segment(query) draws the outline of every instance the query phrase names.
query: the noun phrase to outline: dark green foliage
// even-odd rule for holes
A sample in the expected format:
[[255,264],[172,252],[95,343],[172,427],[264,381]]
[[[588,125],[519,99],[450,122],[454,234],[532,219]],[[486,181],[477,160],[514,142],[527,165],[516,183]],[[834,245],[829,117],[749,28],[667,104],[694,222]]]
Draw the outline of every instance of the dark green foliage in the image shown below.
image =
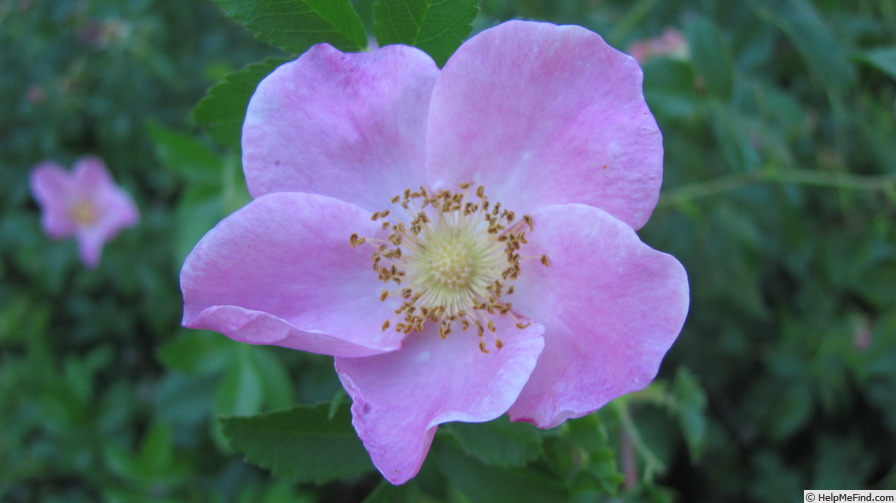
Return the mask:
[[330,418],[328,403],[315,406],[298,406],[288,410],[249,417],[230,417],[222,419],[225,433],[235,449],[246,454],[247,461],[269,469],[276,475],[296,479],[301,482],[312,482],[321,483],[353,476],[373,469],[368,456],[352,427],[348,406],[343,406]]
[[220,83],[216,85],[209,91],[208,96],[199,103],[194,110],[196,120],[207,128],[210,135],[219,142],[239,152],[241,148],[240,142],[243,121],[249,101],[259,82],[275,68],[287,60],[278,58],[251,65],[237,72],[230,74]]
[[466,37],[472,28],[471,24],[478,12],[478,0],[378,0],[374,5],[374,29],[380,46],[391,44],[403,44],[417,47],[430,54],[439,66],[442,66]]
[[734,70],[728,50],[720,34],[710,21],[702,17],[696,17],[690,20],[686,28],[687,40],[692,63],[698,76],[702,77],[705,83],[707,96],[723,101],[729,100],[733,92],[734,84]]
[[231,17],[256,34],[259,39],[292,53],[299,54],[315,44],[325,42],[344,51],[363,49],[367,46],[367,38],[358,15],[348,0],[213,0]]
[[465,453],[487,464],[501,467],[522,466],[538,458],[542,453],[542,439],[537,433],[537,429],[531,425],[524,423],[511,423],[505,416],[490,422],[482,424],[470,423],[454,423],[447,427],[457,440],[460,447]]
[[497,503],[512,503],[522,501],[564,501],[569,495],[568,489],[560,481],[552,479],[534,470],[520,468],[504,469],[486,464],[464,454],[446,442],[439,446],[434,454],[446,476],[457,489],[472,501],[485,501]]

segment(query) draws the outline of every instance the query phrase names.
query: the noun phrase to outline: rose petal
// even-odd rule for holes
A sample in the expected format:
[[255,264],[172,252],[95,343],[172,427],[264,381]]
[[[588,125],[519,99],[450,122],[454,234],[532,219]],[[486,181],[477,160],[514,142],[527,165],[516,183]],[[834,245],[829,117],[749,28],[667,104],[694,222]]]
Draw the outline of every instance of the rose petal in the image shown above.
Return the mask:
[[68,207],[73,185],[69,173],[56,163],[49,161],[44,161],[36,166],[31,173],[29,181],[32,193],[39,204],[42,208],[41,223],[45,232],[52,237],[58,238],[74,234],[76,227],[68,213]]
[[73,177],[82,195],[97,191],[99,189],[106,189],[110,187],[114,187],[114,183],[103,161],[97,157],[91,156],[86,156],[77,160],[73,167]]
[[343,54],[325,43],[311,48],[296,61],[284,64],[261,82],[249,104],[243,129],[243,163],[250,191],[254,197],[273,192],[293,191],[323,194],[352,202],[371,211],[384,210],[390,198],[406,189],[419,187],[423,182],[424,131],[431,89],[439,70],[424,52],[405,46],[390,46],[367,53]]
[[84,157],[75,162],[73,178],[76,191],[85,204],[89,204],[94,209],[98,220],[78,230],[77,234],[82,261],[90,267],[96,267],[100,259],[103,245],[118,234],[122,229],[132,226],[139,221],[139,213],[129,194],[115,184],[102,160],[95,157]]
[[433,91],[428,128],[427,170],[436,188],[447,188],[466,181],[485,186],[488,197],[521,214],[549,204],[575,202],[600,207],[636,229],[644,225],[657,202],[662,175],[662,138],[642,96],[642,72],[634,59],[611,48],[597,35],[581,27],[512,21],[482,32],[462,45],[446,64]]
[[382,331],[381,324],[394,315],[395,301],[380,302],[379,294],[384,287],[371,268],[371,244],[351,248],[348,237],[354,232],[371,237],[380,231],[379,225],[371,221],[367,212],[356,206],[324,196],[298,193],[277,193],[260,197],[221,222],[205,236],[187,258],[181,272],[181,283],[185,304],[183,323],[187,327],[215,330],[239,341],[255,344],[270,344],[317,353],[345,356],[364,356],[397,349],[403,337],[392,330]]
[[102,254],[102,249],[107,238],[105,235],[93,229],[79,229],[76,234],[78,244],[79,254],[84,265],[90,268],[96,268],[99,262]]
[[503,414],[513,402],[529,376],[543,347],[542,326],[534,324],[523,330],[514,327],[511,320],[498,318],[496,325],[505,345],[500,350],[493,347],[488,354],[481,353],[475,332],[454,331],[443,341],[432,327],[423,333],[412,334],[405,341],[406,345],[401,351],[365,358],[336,358],[336,367],[343,385],[352,399],[353,424],[378,469],[392,484],[402,484],[417,474],[425,458],[438,425],[450,421],[478,422],[491,420]]
[[642,243],[630,227],[597,208],[574,204],[545,207],[533,213],[534,230],[526,235],[530,244],[523,250],[523,254],[548,255],[550,266],[546,267],[534,260],[524,261],[513,299],[515,310],[545,325],[545,349],[531,378],[509,413],[512,419],[532,422],[542,428],[554,427],[568,418],[586,415],[618,396],[644,387],[654,378],[662,358],[679,333],[687,314],[689,295],[686,272],[674,257],[654,250]]

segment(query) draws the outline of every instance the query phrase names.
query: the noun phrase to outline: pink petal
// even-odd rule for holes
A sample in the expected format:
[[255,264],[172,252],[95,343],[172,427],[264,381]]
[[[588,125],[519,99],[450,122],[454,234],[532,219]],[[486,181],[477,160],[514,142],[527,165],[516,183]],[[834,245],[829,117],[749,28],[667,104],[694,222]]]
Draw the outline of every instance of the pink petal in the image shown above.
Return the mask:
[[488,355],[481,352],[475,332],[454,331],[442,340],[433,328],[409,335],[401,351],[365,358],[336,358],[336,367],[343,385],[352,399],[353,424],[378,469],[392,484],[402,484],[417,474],[425,458],[438,425],[450,421],[480,422],[491,420],[503,414],[516,398],[529,376],[543,347],[542,326],[534,324],[523,330],[517,329],[509,319],[498,319],[496,324],[505,346],[500,350],[493,347]]
[[534,230],[526,235],[530,243],[522,254],[548,255],[550,264],[547,268],[535,260],[524,261],[514,297],[515,310],[545,325],[545,349],[531,378],[509,413],[512,419],[532,422],[541,428],[550,428],[569,418],[587,415],[620,395],[644,388],[655,376],[661,360],[679,333],[687,314],[689,294],[686,272],[674,257],[654,250],[642,243],[630,227],[597,208],[575,204],[545,207],[533,213]]
[[662,173],[662,137],[641,93],[642,73],[636,61],[608,46],[599,36],[581,27],[512,21],[482,32],[465,43],[446,64],[433,91],[428,128],[428,172],[436,188],[445,188],[466,181],[485,186],[489,198],[522,215],[547,204],[575,202],[600,207],[636,229],[646,222],[658,199]]
[[236,340],[254,344],[270,344],[312,352],[342,356],[364,356],[397,349],[403,336],[392,330],[380,330],[384,321],[394,317],[395,301],[380,302],[379,294],[385,288],[371,268],[372,244],[351,248],[348,237],[353,233],[373,238],[381,230],[367,212],[356,206],[324,196],[298,193],[277,193],[260,197],[221,222],[200,241],[185,261],[180,277],[185,305],[183,324],[188,327],[218,331]]
[[86,156],[77,160],[73,167],[74,178],[82,194],[85,194],[102,190],[115,186],[113,181],[103,161],[97,157],[91,156]]
[[76,235],[78,243],[79,254],[82,261],[88,268],[96,268],[101,258],[103,245],[107,239],[105,235],[92,229],[83,229],[78,231]]
[[249,104],[243,129],[243,163],[250,192],[254,197],[278,191],[292,191],[324,194],[357,204],[371,211],[384,210],[390,198],[408,188],[418,188],[423,182],[424,131],[431,89],[439,70],[424,52],[405,46],[390,46],[367,53],[343,54],[325,43],[311,48],[296,61],[284,64],[261,82]]
[[45,232],[52,237],[58,238],[74,234],[76,226],[70,217],[68,208],[74,183],[69,174],[59,165],[50,161],[44,161],[36,166],[32,171],[29,180],[32,193],[42,209],[41,223]]

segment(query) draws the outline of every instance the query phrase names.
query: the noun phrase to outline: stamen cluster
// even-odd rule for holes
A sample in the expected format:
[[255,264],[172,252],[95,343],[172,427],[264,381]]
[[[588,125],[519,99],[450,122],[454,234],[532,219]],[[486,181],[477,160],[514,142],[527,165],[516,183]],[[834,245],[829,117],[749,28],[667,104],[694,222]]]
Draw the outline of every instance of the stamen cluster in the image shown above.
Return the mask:
[[[432,193],[422,186],[418,191],[407,190],[391,199],[393,204],[401,207],[408,219],[391,222],[389,208],[371,215],[373,221],[382,220],[382,229],[391,231],[387,240],[368,239],[355,234],[350,237],[350,245],[357,246],[370,241],[376,248],[372,255],[373,268],[384,283],[397,285],[392,290],[386,289],[379,295],[382,302],[391,297],[404,299],[394,313],[403,320],[395,324],[394,330],[408,334],[413,331],[422,331],[427,322],[439,323],[439,335],[446,338],[457,322],[464,331],[474,326],[480,339],[480,350],[488,352],[485,335],[496,331],[492,316],[510,315],[520,329],[529,326],[514,316],[512,303],[505,299],[514,292],[513,282],[520,274],[520,259],[539,258],[544,265],[548,265],[547,257],[521,257],[520,250],[527,242],[526,233],[533,230],[532,218],[526,214],[518,220],[514,212],[489,201],[482,186],[471,193],[471,183],[461,183],[458,192],[443,190]],[[381,330],[389,329],[393,321],[385,320]],[[504,343],[496,337],[494,344],[499,350]]]

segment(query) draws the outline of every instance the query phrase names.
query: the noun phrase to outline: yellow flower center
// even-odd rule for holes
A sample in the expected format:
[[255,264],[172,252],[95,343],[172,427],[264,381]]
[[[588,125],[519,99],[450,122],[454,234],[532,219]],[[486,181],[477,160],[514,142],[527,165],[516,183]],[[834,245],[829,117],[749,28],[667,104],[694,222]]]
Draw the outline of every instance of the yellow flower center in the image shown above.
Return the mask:
[[[397,286],[381,291],[380,300],[395,297],[403,299],[402,304],[395,312],[400,321],[394,325],[394,330],[406,333],[422,331],[427,322],[440,323],[439,334],[444,339],[458,323],[464,331],[474,326],[480,338],[480,349],[487,353],[486,333],[495,333],[494,316],[509,315],[520,329],[527,327],[528,323],[521,322],[513,312],[511,303],[504,299],[514,292],[513,282],[520,274],[520,259],[539,258],[544,265],[548,265],[547,257],[521,257],[518,252],[527,242],[525,233],[533,230],[532,220],[528,215],[516,220],[515,213],[487,200],[484,187],[480,186],[474,193],[470,194],[471,183],[459,184],[460,192],[442,190],[433,194],[423,187],[418,191],[405,190],[404,194],[393,198],[392,203],[400,207],[407,218],[394,223],[388,219],[390,210],[373,213],[372,220],[382,220],[382,229],[391,231],[388,240],[367,239],[354,233],[350,238],[350,245],[357,246],[370,241],[376,248],[372,255],[373,267],[382,281]],[[393,319],[383,322],[382,330],[391,328]],[[500,349],[504,343],[495,336],[494,345]]]
[[79,200],[69,208],[69,214],[73,221],[82,226],[89,226],[96,222],[98,218],[98,213],[93,204],[89,201],[83,200]]

